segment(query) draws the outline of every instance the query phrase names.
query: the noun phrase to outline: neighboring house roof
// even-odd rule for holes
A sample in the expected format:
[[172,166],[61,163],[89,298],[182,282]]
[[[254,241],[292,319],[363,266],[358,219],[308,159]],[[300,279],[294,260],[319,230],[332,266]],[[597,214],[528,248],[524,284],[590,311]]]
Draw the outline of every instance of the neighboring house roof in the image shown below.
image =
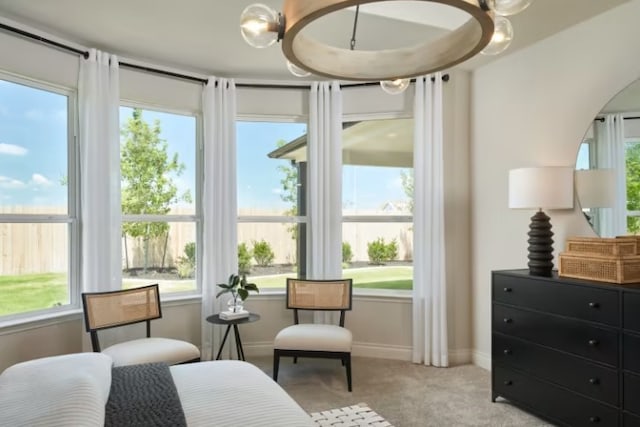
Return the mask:
[[[404,119],[389,119],[348,122],[343,123],[342,143],[343,147],[343,163],[354,165],[403,167],[413,167],[413,119]],[[297,162],[307,161],[307,133],[268,153],[268,158],[287,159]]]

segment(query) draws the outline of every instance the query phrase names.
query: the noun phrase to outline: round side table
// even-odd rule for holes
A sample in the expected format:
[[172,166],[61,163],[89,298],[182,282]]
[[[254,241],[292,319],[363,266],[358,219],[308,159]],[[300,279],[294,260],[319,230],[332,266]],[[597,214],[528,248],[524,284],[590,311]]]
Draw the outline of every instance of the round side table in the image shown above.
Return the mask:
[[260,319],[260,315],[253,313],[249,313],[249,316],[237,319],[226,320],[220,318],[219,314],[212,315],[207,317],[205,321],[215,324],[227,326],[224,336],[215,359],[218,360],[221,358],[221,354],[231,328],[233,326],[234,333],[236,344],[236,350],[239,360],[245,360],[245,358],[241,340],[239,332],[238,325],[242,324],[255,322]]

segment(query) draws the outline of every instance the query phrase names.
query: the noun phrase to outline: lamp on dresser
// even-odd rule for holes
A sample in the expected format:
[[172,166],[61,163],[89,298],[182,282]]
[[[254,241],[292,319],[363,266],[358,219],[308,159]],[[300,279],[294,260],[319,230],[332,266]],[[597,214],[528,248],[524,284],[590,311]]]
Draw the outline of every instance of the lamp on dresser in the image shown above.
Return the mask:
[[509,208],[516,209],[537,209],[537,211],[531,218],[528,243],[529,274],[536,276],[551,276],[553,267],[553,243],[550,218],[542,209],[573,209],[573,177],[574,169],[570,167],[530,167],[509,170]]

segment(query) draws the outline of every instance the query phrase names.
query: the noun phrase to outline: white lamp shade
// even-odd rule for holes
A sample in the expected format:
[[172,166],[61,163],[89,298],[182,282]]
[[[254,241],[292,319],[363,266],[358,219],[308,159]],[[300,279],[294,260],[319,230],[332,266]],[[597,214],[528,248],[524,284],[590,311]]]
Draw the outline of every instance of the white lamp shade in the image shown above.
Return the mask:
[[573,167],[533,167],[509,170],[509,208],[520,209],[568,209],[573,208],[573,187],[574,182],[573,177],[574,171]]
[[579,202],[582,208],[598,208],[613,207],[615,204],[615,177],[613,169],[589,169],[585,170],[579,170],[575,171],[575,175],[576,191]]

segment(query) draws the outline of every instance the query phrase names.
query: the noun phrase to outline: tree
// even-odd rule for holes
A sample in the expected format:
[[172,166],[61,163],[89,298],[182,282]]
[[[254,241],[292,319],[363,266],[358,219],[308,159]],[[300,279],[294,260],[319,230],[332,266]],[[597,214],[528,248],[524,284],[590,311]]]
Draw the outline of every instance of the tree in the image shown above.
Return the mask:
[[[640,210],[640,144],[627,145],[625,156],[626,170],[626,185],[627,211],[636,211]],[[627,216],[627,231],[630,233],[637,234],[640,230],[640,218]]]
[[401,176],[401,182],[403,190],[408,199],[408,208],[411,213],[413,213],[414,201],[414,177],[413,170],[411,169],[407,171],[403,170],[400,172]]
[[[293,161],[288,165],[278,165],[276,169],[284,174],[280,181],[283,190],[280,194],[281,200],[286,203],[290,203],[290,207],[284,212],[284,215],[291,216],[298,216],[298,169]],[[297,225],[293,224],[287,228],[294,240],[297,238]],[[286,144],[286,141],[282,140],[278,140],[275,145],[279,148]]]
[[[169,155],[167,141],[160,138],[161,129],[159,120],[155,120],[152,126],[144,121],[141,110],[136,108],[121,129],[122,142],[121,149],[122,209],[123,214],[151,215],[160,215],[169,213],[171,204],[180,201],[191,202],[190,191],[178,196],[178,190],[171,176],[180,176],[185,169],[185,165],[179,162],[178,154]],[[144,270],[147,271],[149,254],[149,243],[152,239],[165,236],[161,268],[164,264],[169,226],[167,222],[125,222],[123,226],[123,234],[136,238],[142,238],[144,255]]]

